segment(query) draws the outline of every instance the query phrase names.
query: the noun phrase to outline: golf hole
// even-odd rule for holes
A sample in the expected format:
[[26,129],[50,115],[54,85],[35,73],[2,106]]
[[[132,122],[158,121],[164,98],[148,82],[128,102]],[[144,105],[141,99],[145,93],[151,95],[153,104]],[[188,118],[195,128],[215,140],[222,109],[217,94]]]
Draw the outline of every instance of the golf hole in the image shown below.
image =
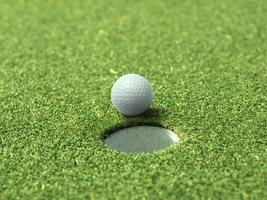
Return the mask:
[[134,127],[129,127],[118,130],[108,136],[104,140],[107,145],[110,149],[122,152],[131,153],[148,153],[160,150],[168,147],[178,142],[179,140],[178,136],[173,132],[167,129],[162,127],[148,126],[132,126]]

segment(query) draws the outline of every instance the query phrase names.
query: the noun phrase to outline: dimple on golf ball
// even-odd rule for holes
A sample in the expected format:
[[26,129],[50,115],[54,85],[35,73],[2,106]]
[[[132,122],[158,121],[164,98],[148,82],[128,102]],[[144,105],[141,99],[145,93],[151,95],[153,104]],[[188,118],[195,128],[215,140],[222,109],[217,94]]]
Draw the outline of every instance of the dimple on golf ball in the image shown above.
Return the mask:
[[150,106],[152,102],[153,95],[153,91],[151,86],[148,80],[141,76],[136,74],[126,74],[118,79],[114,84],[111,91],[111,97],[112,103],[119,112],[127,116],[135,116],[141,114],[147,110]]

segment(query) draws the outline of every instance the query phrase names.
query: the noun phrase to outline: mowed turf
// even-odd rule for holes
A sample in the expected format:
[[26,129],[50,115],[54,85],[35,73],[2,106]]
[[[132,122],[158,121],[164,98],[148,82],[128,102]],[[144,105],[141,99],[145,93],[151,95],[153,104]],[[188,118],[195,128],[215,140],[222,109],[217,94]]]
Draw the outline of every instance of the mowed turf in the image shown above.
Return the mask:
[[[265,0],[215,0],[185,0],[143,1],[139,0],[93,1],[17,0],[0,0],[0,199],[128,199],[267,199],[267,169],[266,134],[267,86],[267,4]],[[161,125],[175,131],[182,140],[179,144],[153,154],[124,154],[107,149],[102,138],[110,130],[122,126],[135,124],[152,124]],[[112,85],[117,78],[126,73],[137,73],[146,77],[153,84],[154,94],[153,108],[143,116],[127,118],[118,113],[112,106],[110,99],[110,92]]]

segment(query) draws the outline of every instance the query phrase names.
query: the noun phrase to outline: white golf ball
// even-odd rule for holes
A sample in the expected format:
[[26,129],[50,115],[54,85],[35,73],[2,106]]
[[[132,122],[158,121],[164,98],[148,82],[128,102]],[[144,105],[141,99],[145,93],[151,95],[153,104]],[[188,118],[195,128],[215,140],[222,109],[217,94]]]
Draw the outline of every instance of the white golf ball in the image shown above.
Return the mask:
[[118,111],[125,115],[129,116],[133,116],[141,114],[147,110],[150,106],[152,102],[153,95],[153,91],[151,86],[149,82],[143,77],[139,75],[135,74],[128,74],[119,78],[114,84],[111,91],[111,99],[113,104]]

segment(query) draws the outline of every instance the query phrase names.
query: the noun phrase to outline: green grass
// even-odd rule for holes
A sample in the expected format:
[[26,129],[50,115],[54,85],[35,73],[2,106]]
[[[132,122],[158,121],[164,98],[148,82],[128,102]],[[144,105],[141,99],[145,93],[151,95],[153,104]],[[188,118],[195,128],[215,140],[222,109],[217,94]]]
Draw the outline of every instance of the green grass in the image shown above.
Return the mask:
[[[0,199],[124,199],[267,199],[267,193],[267,147],[266,143],[267,107],[267,26],[267,4],[265,0],[202,0],[165,0],[160,1],[122,0],[109,1],[17,0],[0,0],[0,179]],[[181,138],[181,142],[177,145],[154,154],[142,154],[130,155],[108,150],[101,138],[106,131],[115,127],[138,123],[159,124],[174,130]],[[116,78],[127,73],[137,73],[143,75],[152,83],[155,92],[152,114],[129,118],[123,117],[112,107],[110,99],[110,89]]]

